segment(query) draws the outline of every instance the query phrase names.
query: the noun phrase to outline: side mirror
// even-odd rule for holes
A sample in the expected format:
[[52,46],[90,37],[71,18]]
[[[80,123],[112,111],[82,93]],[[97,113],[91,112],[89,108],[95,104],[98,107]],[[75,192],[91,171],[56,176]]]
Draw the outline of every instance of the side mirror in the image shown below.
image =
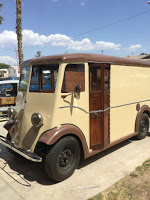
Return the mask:
[[79,85],[75,85],[74,93],[74,97],[77,99],[81,98],[80,97],[80,94],[81,86]]

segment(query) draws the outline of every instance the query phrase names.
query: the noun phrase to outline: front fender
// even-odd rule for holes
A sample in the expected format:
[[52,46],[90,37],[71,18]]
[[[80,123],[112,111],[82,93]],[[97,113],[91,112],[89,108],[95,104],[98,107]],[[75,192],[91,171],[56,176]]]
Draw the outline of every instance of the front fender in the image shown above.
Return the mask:
[[66,125],[62,125],[58,127],[56,127],[43,133],[40,137],[38,141],[39,142],[40,142],[44,143],[48,145],[52,145],[57,142],[60,138],[66,135],[74,135],[78,137],[82,145],[85,157],[86,157],[87,154],[89,154],[88,147],[86,141],[86,140],[82,131],[77,127],[73,125],[69,124],[64,124]]

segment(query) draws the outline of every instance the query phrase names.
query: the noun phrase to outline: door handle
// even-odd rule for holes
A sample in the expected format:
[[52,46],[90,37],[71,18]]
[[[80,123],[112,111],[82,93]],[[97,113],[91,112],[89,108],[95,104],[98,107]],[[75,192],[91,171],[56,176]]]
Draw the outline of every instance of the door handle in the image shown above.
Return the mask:
[[98,117],[98,113],[95,113],[95,117],[97,120]]

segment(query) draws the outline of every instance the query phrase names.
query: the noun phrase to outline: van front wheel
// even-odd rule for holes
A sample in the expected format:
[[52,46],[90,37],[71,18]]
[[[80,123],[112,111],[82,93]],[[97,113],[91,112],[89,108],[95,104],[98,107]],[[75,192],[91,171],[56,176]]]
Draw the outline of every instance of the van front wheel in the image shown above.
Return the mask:
[[71,136],[67,136],[59,140],[52,148],[46,156],[45,159],[45,168],[46,172],[50,178],[56,181],[62,181],[66,179],[72,175],[76,168],[79,162],[80,158],[80,147],[79,143],[75,138]]
[[137,136],[136,135],[137,139],[141,139],[140,140],[145,138],[147,136],[149,129],[149,116],[145,113],[143,113],[140,119],[139,126],[139,132]]

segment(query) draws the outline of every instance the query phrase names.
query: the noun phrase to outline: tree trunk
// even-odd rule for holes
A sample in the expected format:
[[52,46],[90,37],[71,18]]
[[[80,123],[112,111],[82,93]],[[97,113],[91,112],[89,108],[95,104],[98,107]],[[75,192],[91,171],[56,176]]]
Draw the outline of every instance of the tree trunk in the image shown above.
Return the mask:
[[19,62],[19,66],[20,68],[23,61],[23,54],[22,39],[22,11],[21,7],[22,9],[21,5],[22,7],[21,2],[21,0],[16,0],[16,25],[17,23],[16,27],[16,31],[18,43],[18,52]]

